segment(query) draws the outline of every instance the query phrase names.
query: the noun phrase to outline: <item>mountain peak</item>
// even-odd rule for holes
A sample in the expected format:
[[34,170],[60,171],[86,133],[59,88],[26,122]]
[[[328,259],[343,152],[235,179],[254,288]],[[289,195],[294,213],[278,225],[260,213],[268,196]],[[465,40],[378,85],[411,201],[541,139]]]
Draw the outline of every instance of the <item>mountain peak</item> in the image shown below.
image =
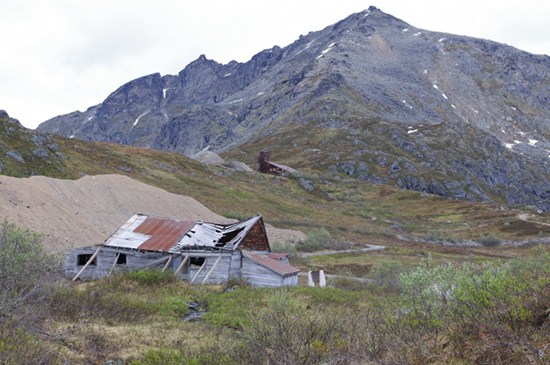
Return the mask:
[[[39,130],[75,135],[83,138],[152,147],[191,155],[209,146],[215,152],[249,148],[288,151],[288,163],[336,173],[341,172],[370,182],[392,184],[405,188],[463,199],[486,201],[505,201],[511,204],[533,204],[550,212],[550,155],[550,128],[547,121],[550,110],[543,87],[550,81],[550,57],[542,58],[493,42],[418,29],[372,6],[318,32],[311,32],[290,45],[262,50],[245,63],[231,62],[225,66],[202,55],[173,77],[156,77],[133,83],[110,97],[91,112],[70,115],[43,123]],[[285,136],[292,130],[292,140]]]

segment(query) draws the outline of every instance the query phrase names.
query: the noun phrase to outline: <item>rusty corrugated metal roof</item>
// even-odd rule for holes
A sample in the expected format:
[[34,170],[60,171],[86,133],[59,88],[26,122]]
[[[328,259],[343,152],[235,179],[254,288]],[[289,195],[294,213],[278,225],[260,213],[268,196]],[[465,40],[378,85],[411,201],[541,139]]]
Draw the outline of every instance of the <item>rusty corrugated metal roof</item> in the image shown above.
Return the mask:
[[280,260],[284,258],[288,257],[289,254],[287,253],[277,253],[271,252],[267,254],[268,257],[275,260]]
[[295,173],[298,171],[294,169],[293,168],[286,165],[277,163],[271,161],[267,161],[267,160],[265,161],[273,166],[291,173]]
[[180,238],[196,224],[196,222],[186,221],[179,221],[163,218],[148,217],[141,225],[134,229],[134,232],[148,235],[151,237],[138,247],[142,250],[168,252],[176,243]]
[[284,277],[292,275],[298,273],[300,270],[296,268],[282,262],[282,261],[270,258],[267,254],[255,254],[244,251],[242,253],[244,257],[248,258],[253,261],[260,265],[265,267],[275,272]]
[[227,225],[189,221],[181,221],[165,218],[152,217],[142,214],[135,214],[114,234],[105,241],[104,246],[117,247],[149,251],[177,253],[182,251],[194,249],[224,249],[235,250],[253,226],[261,219],[260,215],[247,220]]

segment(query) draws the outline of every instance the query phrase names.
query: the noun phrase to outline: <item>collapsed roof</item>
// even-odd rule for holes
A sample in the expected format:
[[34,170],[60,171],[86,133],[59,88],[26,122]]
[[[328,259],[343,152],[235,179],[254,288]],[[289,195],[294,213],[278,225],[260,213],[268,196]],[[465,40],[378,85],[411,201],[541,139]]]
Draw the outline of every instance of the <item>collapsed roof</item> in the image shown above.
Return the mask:
[[[116,248],[122,248],[169,253],[177,253],[188,250],[202,249],[215,250],[236,250],[249,232],[260,222],[263,228],[263,222],[261,216],[256,216],[247,220],[227,225],[202,222],[181,221],[165,218],[150,217],[144,214],[135,214],[116,232],[104,242],[104,246]],[[265,236],[265,228],[261,230]],[[268,250],[267,236],[265,240]]]

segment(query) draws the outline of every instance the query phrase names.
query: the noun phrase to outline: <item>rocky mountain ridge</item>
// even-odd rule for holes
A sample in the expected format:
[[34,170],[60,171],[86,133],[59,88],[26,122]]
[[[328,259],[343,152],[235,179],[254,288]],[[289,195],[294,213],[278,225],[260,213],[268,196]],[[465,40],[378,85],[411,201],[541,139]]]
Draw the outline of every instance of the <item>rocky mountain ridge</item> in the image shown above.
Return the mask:
[[301,37],[291,45],[264,50],[245,63],[231,62],[224,65],[201,56],[176,75],[153,74],[131,81],[114,92],[103,102],[83,112],[75,112],[54,118],[42,124],[38,130],[78,138],[144,146],[192,155],[209,146],[211,150],[241,157],[254,154],[256,149],[265,147],[287,156],[283,162],[335,174],[342,174],[376,183],[396,184],[400,187],[463,199],[534,205],[543,210],[550,210],[550,92],[550,57],[533,55],[496,42],[421,30],[372,7],[321,30]]

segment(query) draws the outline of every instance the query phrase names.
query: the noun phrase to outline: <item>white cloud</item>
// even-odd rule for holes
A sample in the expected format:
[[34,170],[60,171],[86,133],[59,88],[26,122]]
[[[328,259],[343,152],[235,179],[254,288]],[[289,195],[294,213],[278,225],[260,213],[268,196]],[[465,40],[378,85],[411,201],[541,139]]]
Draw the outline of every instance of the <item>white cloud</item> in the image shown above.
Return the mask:
[[[100,102],[119,86],[135,78],[155,72],[175,74],[201,54],[224,64],[234,59],[241,62],[247,61],[257,52],[275,45],[286,46],[303,34],[321,29],[369,6],[371,4],[355,0],[328,1],[324,0],[280,0],[276,2],[266,2],[247,0],[224,1],[204,0],[200,2],[173,0],[156,1],[150,0],[105,0],[83,1],[68,0],[20,1],[0,0],[0,42],[2,49],[0,60],[0,106],[27,126],[32,127],[51,117],[76,110],[83,110]],[[375,6],[419,28],[467,35],[496,40],[536,53],[550,53],[550,41],[547,36],[550,32],[550,2],[530,0],[501,2],[465,0],[453,3],[433,0],[380,0]]]

